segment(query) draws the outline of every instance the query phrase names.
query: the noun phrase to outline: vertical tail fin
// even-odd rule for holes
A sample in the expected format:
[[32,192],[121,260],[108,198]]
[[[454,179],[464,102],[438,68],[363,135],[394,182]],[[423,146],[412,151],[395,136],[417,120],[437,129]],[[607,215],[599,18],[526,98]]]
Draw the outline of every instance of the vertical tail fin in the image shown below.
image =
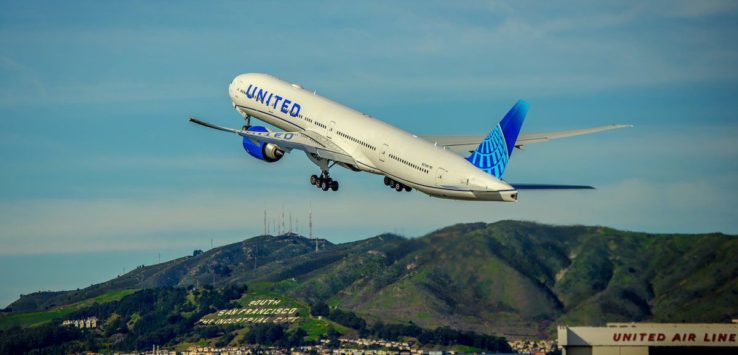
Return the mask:
[[519,100],[509,111],[499,123],[480,144],[474,152],[466,159],[477,167],[498,178],[501,178],[503,174],[513,150],[528,109],[528,105],[524,100]]

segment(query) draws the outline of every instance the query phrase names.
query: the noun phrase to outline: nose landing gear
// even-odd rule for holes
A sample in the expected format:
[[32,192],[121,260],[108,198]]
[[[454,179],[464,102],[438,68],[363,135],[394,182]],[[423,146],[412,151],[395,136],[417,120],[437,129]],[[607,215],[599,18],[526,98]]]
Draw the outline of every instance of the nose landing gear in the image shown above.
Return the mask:
[[242,130],[245,131],[247,131],[250,127],[251,129],[251,116],[249,115],[245,115],[244,118],[244,125],[242,126]]

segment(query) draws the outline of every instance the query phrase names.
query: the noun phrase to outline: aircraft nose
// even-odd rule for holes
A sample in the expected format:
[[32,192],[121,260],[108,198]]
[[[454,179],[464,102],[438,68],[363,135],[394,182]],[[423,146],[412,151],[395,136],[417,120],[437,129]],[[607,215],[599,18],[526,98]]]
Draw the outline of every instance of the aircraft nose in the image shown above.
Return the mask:
[[236,87],[235,78],[230,84],[228,89],[229,95],[232,98],[236,97],[235,96]]

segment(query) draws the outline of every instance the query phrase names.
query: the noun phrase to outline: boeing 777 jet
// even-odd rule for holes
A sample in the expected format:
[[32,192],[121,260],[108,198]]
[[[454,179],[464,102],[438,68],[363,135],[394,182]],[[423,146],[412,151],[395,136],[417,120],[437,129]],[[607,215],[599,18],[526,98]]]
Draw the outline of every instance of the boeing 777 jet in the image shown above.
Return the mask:
[[[384,176],[384,184],[398,191],[417,190],[434,197],[465,200],[501,201],[514,202],[518,197],[518,189],[575,189],[592,187],[571,185],[540,185],[512,184],[501,179],[513,150],[529,144],[630,126],[626,125],[614,125],[576,130],[520,135],[521,127],[528,110],[528,104],[522,100],[517,102],[487,136],[421,136],[412,134],[365,114],[318,95],[314,92],[266,74],[249,73],[236,76],[229,86],[229,95],[235,110],[244,117],[245,123],[241,129],[222,127],[193,118],[189,121],[208,127],[242,136],[242,147],[254,158],[270,163],[280,161],[285,154],[295,150],[303,151],[320,169],[320,174],[310,176],[310,183],[325,191],[338,191],[339,183],[328,173],[335,164],[354,171],[362,171]],[[277,131],[251,123],[253,117],[281,130]]]

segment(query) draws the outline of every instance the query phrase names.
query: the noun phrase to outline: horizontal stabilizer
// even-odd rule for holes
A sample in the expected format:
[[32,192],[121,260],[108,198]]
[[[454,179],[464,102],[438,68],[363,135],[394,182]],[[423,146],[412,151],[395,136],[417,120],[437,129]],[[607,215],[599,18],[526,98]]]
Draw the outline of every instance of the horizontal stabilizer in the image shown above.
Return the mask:
[[545,184],[509,184],[514,188],[518,190],[561,190],[584,189],[596,189],[592,186],[582,185],[567,185]]

